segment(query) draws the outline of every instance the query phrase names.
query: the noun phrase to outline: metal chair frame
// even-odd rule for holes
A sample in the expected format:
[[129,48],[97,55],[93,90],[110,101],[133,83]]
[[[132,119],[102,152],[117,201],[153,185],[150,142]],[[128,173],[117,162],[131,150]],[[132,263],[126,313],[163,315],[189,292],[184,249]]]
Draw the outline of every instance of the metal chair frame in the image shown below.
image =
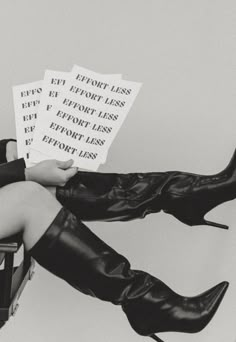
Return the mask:
[[14,266],[14,259],[15,255],[19,250],[22,245],[22,236],[19,234],[10,237],[10,238],[0,240],[0,264],[4,263],[4,268],[0,272],[0,328],[7,322],[12,315],[14,316],[19,306],[18,301],[23,290],[28,280],[31,280],[34,273],[35,262],[33,258],[28,255],[24,247],[23,258],[19,266]]

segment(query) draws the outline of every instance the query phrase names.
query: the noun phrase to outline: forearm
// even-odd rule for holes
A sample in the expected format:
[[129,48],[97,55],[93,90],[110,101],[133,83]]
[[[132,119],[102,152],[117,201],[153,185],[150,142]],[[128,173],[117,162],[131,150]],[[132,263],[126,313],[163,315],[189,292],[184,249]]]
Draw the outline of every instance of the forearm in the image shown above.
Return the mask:
[[8,184],[20,181],[24,181],[26,180],[25,175],[25,169],[26,167],[25,162],[23,158],[21,158],[7,163],[3,163],[0,167],[0,187],[4,186]]
[[[16,172],[20,172],[20,180],[33,181],[45,186],[45,185],[51,187],[58,185],[64,185],[79,169],[75,167],[72,167],[73,162],[72,158],[66,161],[62,161],[54,159],[44,160],[40,162],[33,166],[27,168],[19,163],[20,168],[25,170],[23,171],[16,170]],[[18,154],[16,140],[14,139],[4,139],[0,141],[0,164],[18,160]],[[3,186],[5,181],[2,182]],[[19,164],[15,164],[16,166]]]
[[[10,162],[9,161],[7,157],[7,144],[11,141],[17,142],[17,140],[13,138],[8,138],[10,139],[4,139],[0,140],[0,164],[6,163]],[[23,164],[21,164],[21,165],[17,163],[13,165],[18,167],[18,172],[21,172],[20,179],[23,180],[23,178],[27,181],[32,180],[30,181],[35,181],[35,179],[33,179],[30,168],[25,168],[27,167]],[[19,167],[24,169],[24,171],[23,170],[19,171]],[[19,158],[15,159],[13,160],[18,160]],[[0,184],[2,183],[0,179]],[[24,172],[24,176],[23,173],[23,171]],[[4,180],[3,182],[5,182]],[[10,165],[11,167],[11,164]]]

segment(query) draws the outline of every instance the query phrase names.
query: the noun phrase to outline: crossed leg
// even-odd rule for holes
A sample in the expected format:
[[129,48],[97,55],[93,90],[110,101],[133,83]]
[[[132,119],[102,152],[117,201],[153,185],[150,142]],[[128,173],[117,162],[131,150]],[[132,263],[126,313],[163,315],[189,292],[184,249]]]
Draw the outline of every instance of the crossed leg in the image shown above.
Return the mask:
[[39,240],[62,207],[62,206],[47,189],[37,183],[29,181],[24,181],[10,184],[5,186],[0,189],[0,239],[2,239],[21,232],[23,233],[23,239],[26,249],[29,250]]
[[[172,290],[159,279],[146,272],[131,269],[129,261],[97,237],[74,215],[66,209],[57,201],[52,193],[42,186],[34,182],[25,181],[10,184],[0,189],[0,239],[22,232],[24,244],[27,250],[31,250],[30,255],[45,268],[82,292],[117,305],[121,305],[131,325],[136,332],[142,335],[151,337],[158,341],[162,341],[154,335],[155,332],[174,331],[193,333],[202,330],[212,319],[223,298],[228,286],[228,282],[223,282],[195,297],[186,297],[179,295]],[[40,239],[43,235],[47,235],[46,241]],[[38,245],[33,247],[40,240]]]

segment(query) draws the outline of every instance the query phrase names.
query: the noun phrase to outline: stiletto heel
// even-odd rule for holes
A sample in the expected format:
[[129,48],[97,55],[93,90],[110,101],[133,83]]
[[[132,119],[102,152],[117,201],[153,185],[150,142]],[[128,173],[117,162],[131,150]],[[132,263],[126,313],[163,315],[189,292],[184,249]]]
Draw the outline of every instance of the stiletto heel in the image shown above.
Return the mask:
[[162,340],[154,334],[153,334],[148,337],[150,337],[156,341],[161,342],[165,342]]
[[229,226],[222,224],[210,221],[204,219],[203,222],[203,224],[210,226],[217,227],[223,229],[227,229],[225,230],[229,229]]
[[171,214],[182,222],[191,226],[198,225],[203,225],[203,224],[223,229],[229,229],[228,225],[225,225],[205,220],[204,217],[207,213],[222,203],[232,200],[236,198],[236,149],[230,162],[224,170],[214,175],[210,175],[208,176],[182,172],[178,172],[170,174],[170,178],[163,190],[164,206],[164,212]]

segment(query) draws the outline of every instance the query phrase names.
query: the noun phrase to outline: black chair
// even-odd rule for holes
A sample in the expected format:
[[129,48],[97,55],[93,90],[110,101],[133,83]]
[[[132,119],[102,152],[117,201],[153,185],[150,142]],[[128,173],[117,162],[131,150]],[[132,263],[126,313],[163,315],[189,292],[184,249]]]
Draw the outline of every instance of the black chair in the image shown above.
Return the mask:
[[[18,300],[28,280],[32,279],[35,263],[34,259],[27,254],[24,246],[22,246],[22,238],[21,234],[17,234],[9,238],[0,240],[0,266],[4,261],[4,268],[0,270],[0,328],[7,322],[12,315],[15,315],[17,309],[19,305]],[[21,245],[23,248],[23,258],[19,266],[14,266],[14,255],[20,250]]]

